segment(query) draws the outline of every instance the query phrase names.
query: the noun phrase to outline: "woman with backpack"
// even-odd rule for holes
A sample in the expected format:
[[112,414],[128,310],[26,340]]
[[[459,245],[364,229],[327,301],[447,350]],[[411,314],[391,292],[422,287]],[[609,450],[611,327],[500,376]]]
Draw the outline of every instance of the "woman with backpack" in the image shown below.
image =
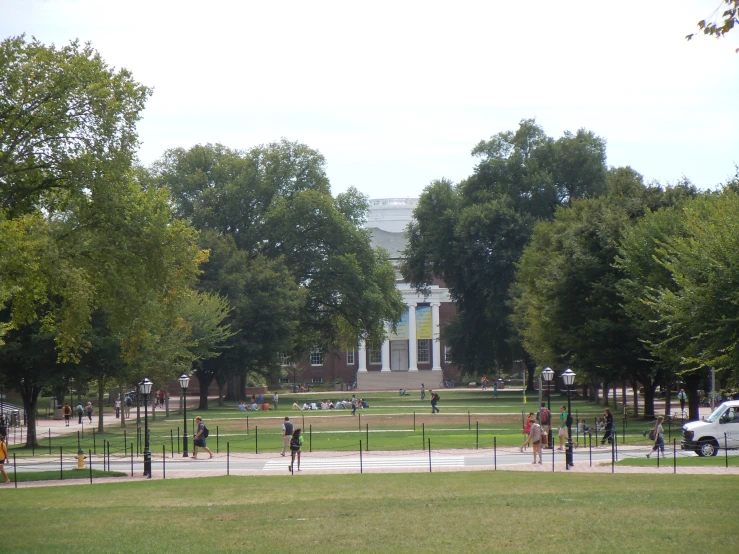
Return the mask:
[[301,434],[301,429],[297,428],[293,433],[292,437],[290,441],[291,458],[291,462],[288,467],[289,470],[292,474],[296,456],[297,454],[297,470],[300,471],[300,457],[301,449],[303,442],[303,438]]

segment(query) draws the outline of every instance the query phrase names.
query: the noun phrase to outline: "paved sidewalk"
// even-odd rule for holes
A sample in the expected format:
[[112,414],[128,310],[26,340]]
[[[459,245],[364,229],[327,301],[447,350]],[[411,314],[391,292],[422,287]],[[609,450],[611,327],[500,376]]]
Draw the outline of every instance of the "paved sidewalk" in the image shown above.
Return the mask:
[[[212,459],[167,458],[166,469],[166,479],[178,479],[226,476],[227,472],[235,476],[272,476],[299,477],[313,475],[340,474],[360,474],[360,456],[356,453],[323,451],[312,453],[304,452],[302,458],[302,472],[291,475],[287,469],[289,457],[281,457],[279,453],[251,454],[232,454],[227,462],[226,454],[218,454]],[[453,450],[431,451],[431,467],[433,472],[476,471],[490,472],[491,476],[498,471],[539,472],[553,472],[551,457],[541,465],[530,463],[530,453],[521,454],[502,449],[497,452],[498,466],[495,470],[492,451],[468,450]],[[362,454],[362,473],[424,473],[429,471],[427,451],[404,451],[400,452],[374,452]],[[610,459],[594,460],[592,468],[583,451],[575,459],[577,464],[569,470],[565,470],[564,457],[559,453],[555,459],[554,473],[612,473]],[[730,463],[735,464],[728,468],[715,466],[709,467],[678,466],[677,475],[722,475],[734,477],[739,476],[739,465],[737,456],[733,456]],[[632,466],[615,465],[614,474],[673,474],[672,457],[666,457],[662,467]],[[88,478],[18,483],[18,488],[53,486],[90,485]],[[142,475],[142,458],[136,458],[134,465],[134,477],[97,478],[92,481],[96,484],[115,483],[147,480]],[[163,479],[161,455],[152,459],[152,480]],[[647,449],[643,447],[622,448],[623,453],[641,457]],[[124,460],[119,467],[112,467],[130,472],[130,465]]]

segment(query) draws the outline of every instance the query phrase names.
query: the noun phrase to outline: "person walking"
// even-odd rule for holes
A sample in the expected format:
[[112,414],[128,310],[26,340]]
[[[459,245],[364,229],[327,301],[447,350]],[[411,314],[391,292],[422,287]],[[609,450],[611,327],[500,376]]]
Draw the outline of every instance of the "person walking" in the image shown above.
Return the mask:
[[523,428],[523,433],[526,437],[524,442],[521,447],[520,446],[518,451],[523,452],[524,448],[528,445],[531,428],[532,424],[534,421],[534,413],[529,413]]
[[687,397],[685,392],[684,389],[680,389],[680,390],[677,396],[680,403],[681,408],[681,412],[685,412],[685,404]]
[[86,412],[90,423],[92,423],[93,408],[92,404],[89,400],[86,406]]
[[275,411],[279,410],[278,409],[278,401],[279,399],[278,394],[279,393],[275,392],[272,399]]
[[437,406],[437,404],[440,399],[439,395],[436,393],[430,390],[431,398],[431,400],[432,414],[437,413],[441,412],[440,411]]
[[78,424],[82,424],[82,420],[84,412],[83,406],[82,406],[81,402],[77,404],[76,410],[78,418]]
[[5,484],[9,484],[10,480],[5,470],[4,466],[8,461],[8,453],[4,435],[0,435],[0,472],[4,478]]
[[605,408],[604,412],[605,424],[605,432],[603,437],[601,441],[601,445],[605,444],[606,440],[611,444],[613,443],[614,425],[613,417],[609,408]]
[[558,430],[559,442],[560,445],[557,450],[561,451],[564,450],[564,441],[568,436],[568,431],[566,426],[568,415],[566,405],[561,405],[561,411]]
[[425,398],[426,395],[425,386],[423,382],[421,385],[421,389],[420,396],[422,402]]
[[523,446],[522,449],[530,444],[533,446],[533,460],[532,464],[536,464],[538,456],[538,464],[543,464],[542,455],[542,429],[540,424],[534,419],[532,422],[528,437]]
[[537,414],[537,420],[540,424],[542,428],[542,432],[546,435],[541,438],[546,438],[542,444],[542,448],[549,448],[548,437],[551,437],[551,415],[549,411],[546,407],[546,404],[543,400],[541,403],[539,412]]
[[664,457],[665,451],[663,435],[663,428],[662,424],[664,420],[664,417],[659,417],[655,426],[653,430],[654,434],[654,443],[651,451],[645,455],[648,459],[654,451],[660,450],[663,457]]
[[65,403],[64,407],[63,408],[63,414],[65,421],[65,426],[68,427],[70,426],[70,420],[72,413],[72,409],[69,403]]
[[115,412],[117,420],[120,417],[121,401],[120,396],[116,399],[115,404]]
[[133,403],[132,399],[128,393],[125,397],[124,402],[125,418],[130,418],[130,413],[131,407]]
[[193,439],[194,451],[192,459],[197,459],[198,448],[201,447],[208,452],[212,459],[214,455],[213,452],[207,447],[206,442],[209,433],[207,429],[200,416],[197,416],[195,420],[197,424],[197,432]]
[[303,444],[303,438],[301,434],[301,429],[299,428],[294,431],[290,441],[291,458],[291,462],[288,467],[289,470],[292,474],[294,471],[294,464],[297,455],[297,471],[301,471],[300,464],[301,448]]
[[282,425],[283,437],[283,444],[281,454],[284,457],[286,454],[286,449],[288,446],[292,437],[294,430],[293,424],[289,421],[289,417],[286,416]]

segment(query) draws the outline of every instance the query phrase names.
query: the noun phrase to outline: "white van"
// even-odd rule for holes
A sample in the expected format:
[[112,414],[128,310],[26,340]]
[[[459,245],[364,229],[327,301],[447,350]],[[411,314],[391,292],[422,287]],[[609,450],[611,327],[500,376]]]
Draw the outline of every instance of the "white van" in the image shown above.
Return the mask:
[[725,402],[720,405],[703,421],[690,422],[683,425],[683,433],[681,441],[681,449],[695,452],[700,456],[715,456],[720,448],[739,449],[739,400]]

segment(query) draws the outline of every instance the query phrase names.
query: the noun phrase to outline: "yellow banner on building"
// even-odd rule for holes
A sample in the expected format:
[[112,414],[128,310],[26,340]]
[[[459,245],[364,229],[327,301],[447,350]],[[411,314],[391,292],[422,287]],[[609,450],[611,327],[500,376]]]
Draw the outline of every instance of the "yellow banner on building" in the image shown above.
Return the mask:
[[432,310],[430,306],[420,306],[416,308],[416,327],[417,339],[427,339],[429,340],[433,338],[432,333]]
[[391,330],[388,334],[388,340],[409,340],[409,314],[407,306],[406,309],[397,325],[395,334]]

